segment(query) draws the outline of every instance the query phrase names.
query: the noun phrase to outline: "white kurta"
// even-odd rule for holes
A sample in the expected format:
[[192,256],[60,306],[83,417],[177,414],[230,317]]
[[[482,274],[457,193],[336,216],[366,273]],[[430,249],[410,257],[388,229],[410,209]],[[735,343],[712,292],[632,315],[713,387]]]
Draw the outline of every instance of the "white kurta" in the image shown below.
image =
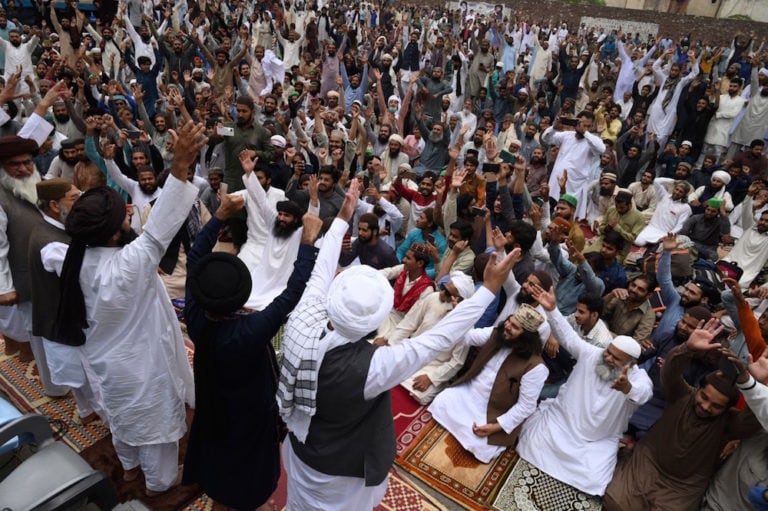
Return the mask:
[[670,193],[665,188],[664,184],[670,184],[674,181],[669,178],[657,178],[654,182],[654,184],[659,200],[655,211],[648,224],[639,234],[635,240],[634,244],[638,246],[643,246],[649,243],[656,243],[670,232],[676,233],[680,231],[683,225],[692,213],[690,206],[686,203],[672,200]]
[[[247,237],[246,241],[241,248],[238,256],[246,265],[250,270],[254,270],[260,261],[267,243],[268,238],[272,236],[272,228],[273,224],[267,224],[264,216],[258,213],[257,205],[247,199],[247,192],[242,194],[246,200],[246,206],[248,214]],[[265,206],[270,211],[275,211],[277,203],[285,200],[285,195],[284,191],[274,187],[270,187],[266,192],[266,199]]]
[[752,197],[748,196],[743,203],[742,221],[743,233],[733,248],[723,260],[736,262],[744,272],[739,282],[741,288],[746,289],[757,276],[768,261],[768,233],[759,233],[755,226],[755,218],[752,212]]
[[85,301],[89,327],[85,332],[87,341],[80,349],[85,358],[89,380],[103,398],[111,431],[114,437],[123,443],[134,446],[175,442],[186,432],[185,402],[194,405],[194,381],[177,318],[156,268],[168,246],[186,218],[199,190],[193,185],[170,175],[141,236],[124,247],[94,247],[86,251],[80,275],[80,281]]
[[[471,298],[462,302],[431,330],[404,343],[378,348],[373,354],[363,392],[364,399],[371,400],[394,387],[440,353],[452,349],[457,339],[464,335],[494,299],[494,295],[486,288],[480,287]],[[282,451],[284,464],[288,477],[287,510],[314,510],[357,511],[371,509],[381,501],[386,491],[387,481],[375,487],[366,487],[364,478],[332,476],[318,472],[301,461],[294,453],[289,442],[284,442]],[[337,218],[326,236],[305,293],[326,293],[336,271],[341,241],[347,226]],[[333,347],[354,341],[341,338],[335,331],[328,331],[324,339]],[[325,246],[334,248],[324,253]]]
[[[273,301],[285,289],[298,253],[303,228],[299,228],[286,238],[279,238],[273,235],[268,236],[264,249],[257,265],[249,268],[251,270],[252,288],[250,296],[244,306],[258,311],[263,309]],[[242,178],[247,192],[246,206],[248,210],[248,230],[250,231],[257,221],[271,229],[277,217],[277,210],[269,205],[266,194],[254,172]]]
[[542,135],[543,142],[548,145],[560,145],[560,150],[552,171],[549,181],[550,196],[557,200],[560,195],[560,187],[557,181],[567,169],[568,175],[566,186],[567,193],[576,197],[578,202],[575,217],[580,219],[586,217],[587,207],[587,192],[590,182],[590,170],[598,164],[600,156],[606,148],[602,140],[596,135],[586,132],[583,139],[576,138],[576,133],[572,131],[557,132],[550,126]]
[[613,382],[600,379],[595,370],[604,350],[591,345],[579,338],[559,311],[555,310],[546,314],[556,337],[577,361],[573,371],[555,399],[544,400],[524,424],[517,449],[521,457],[549,475],[590,495],[603,495],[613,475],[619,442],[631,415],[652,396],[653,385],[646,372],[636,366],[631,367],[628,377],[632,387],[627,395],[611,388]]
[[[488,463],[505,451],[508,447],[489,444],[487,437],[476,436],[472,429],[473,423],[483,425],[487,423],[487,408],[494,383],[499,370],[506,359],[511,353],[511,348],[501,348],[474,378],[458,386],[451,387],[438,394],[429,409],[436,421],[442,425],[469,451],[481,462]],[[544,364],[538,364],[521,378],[518,401],[506,412],[497,418],[498,423],[506,433],[510,433],[535,411],[538,398],[549,373]],[[481,346],[490,340],[494,327],[471,330],[464,338],[464,343],[468,346]]]
[[669,75],[662,71],[661,64],[661,59],[657,59],[653,65],[654,74],[657,80],[657,84],[660,89],[657,96],[649,108],[647,117],[648,119],[647,132],[655,134],[661,147],[665,146],[666,140],[673,131],[677,118],[677,105],[682,92],[699,73],[698,59],[689,73],[685,76],[681,77],[679,81],[676,85],[670,101],[665,109],[663,105],[667,92],[663,87]]
[[704,140],[706,144],[716,145],[724,147],[728,145],[728,140],[731,129],[736,118],[743,108],[744,102],[742,98],[738,94],[733,97],[726,94],[720,96],[719,105],[714,117],[710,121]]

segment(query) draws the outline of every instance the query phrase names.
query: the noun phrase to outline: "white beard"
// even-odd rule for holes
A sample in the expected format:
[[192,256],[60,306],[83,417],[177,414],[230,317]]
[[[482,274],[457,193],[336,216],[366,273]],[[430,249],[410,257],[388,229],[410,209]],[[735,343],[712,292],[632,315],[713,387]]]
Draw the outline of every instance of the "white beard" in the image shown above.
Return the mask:
[[36,184],[42,180],[40,175],[36,168],[30,176],[23,178],[14,178],[9,175],[2,169],[0,169],[0,186],[13,193],[13,195],[37,207],[37,195]]
[[602,358],[595,367],[595,371],[599,378],[603,381],[608,382],[612,382],[616,380],[621,374],[621,368],[612,367],[607,364]]

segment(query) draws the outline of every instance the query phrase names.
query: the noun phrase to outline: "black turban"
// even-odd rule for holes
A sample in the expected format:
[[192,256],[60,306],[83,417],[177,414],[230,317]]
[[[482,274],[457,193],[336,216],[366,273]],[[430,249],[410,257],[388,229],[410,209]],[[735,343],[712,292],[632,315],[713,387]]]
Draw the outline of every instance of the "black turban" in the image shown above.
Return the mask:
[[205,255],[187,277],[187,284],[189,291],[197,302],[204,310],[216,314],[227,314],[235,312],[245,304],[251,292],[252,284],[250,273],[243,261],[231,254],[220,252]]
[[64,344],[76,346],[84,344],[86,339],[83,330],[88,327],[84,297],[80,285],[80,273],[87,246],[105,246],[120,229],[126,217],[126,205],[121,196],[109,187],[96,187],[87,191],[76,201],[67,217],[65,229],[72,239],[64,261],[61,277],[61,298],[56,323],[56,341]]
[[293,215],[297,220],[301,219],[303,213],[301,207],[295,202],[291,200],[284,200],[276,203],[276,207],[277,211]]

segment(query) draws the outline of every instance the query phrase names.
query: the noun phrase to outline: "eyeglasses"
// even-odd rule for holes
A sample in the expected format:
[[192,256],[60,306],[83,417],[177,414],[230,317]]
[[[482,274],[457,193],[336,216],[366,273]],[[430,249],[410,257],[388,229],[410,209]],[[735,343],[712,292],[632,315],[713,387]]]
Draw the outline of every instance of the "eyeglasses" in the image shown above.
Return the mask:
[[450,292],[447,287],[446,284],[440,284],[439,288],[440,292],[444,293],[449,297],[456,300],[459,304],[462,300],[463,302],[463,297],[461,295],[457,294],[455,295]]
[[19,168],[22,166],[32,166],[34,162],[33,161],[32,159],[24,159],[26,160],[16,161],[7,161],[3,164],[5,167],[12,168]]

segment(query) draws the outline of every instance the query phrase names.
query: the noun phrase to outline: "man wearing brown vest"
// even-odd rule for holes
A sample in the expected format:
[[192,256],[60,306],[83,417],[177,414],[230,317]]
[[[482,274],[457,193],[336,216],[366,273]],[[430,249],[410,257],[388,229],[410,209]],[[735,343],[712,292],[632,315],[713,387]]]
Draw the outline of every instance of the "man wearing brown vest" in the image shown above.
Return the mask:
[[[81,192],[69,178],[53,178],[36,184],[38,204],[43,214],[44,223],[36,227],[30,235],[28,250],[29,277],[32,307],[32,342],[42,345],[47,364],[37,366],[41,375],[45,372],[47,376],[40,378],[45,381],[50,380],[54,385],[71,388],[76,401],[78,414],[82,423],[88,423],[96,419],[102,409],[88,382],[77,348],[56,342],[55,320],[60,300],[60,284],[59,275],[70,240],[64,229],[64,223],[68,214]],[[42,261],[44,253],[57,253],[56,266],[46,266]]]
[[507,447],[515,445],[523,421],[535,411],[538,397],[549,373],[541,357],[542,341],[537,329],[544,321],[544,316],[528,304],[522,304],[518,310],[497,326],[471,330],[464,338],[464,343],[473,346],[482,346],[478,355],[468,371],[450,388],[437,395],[429,410],[435,419],[442,425],[469,451],[481,462],[487,463],[502,453]]

